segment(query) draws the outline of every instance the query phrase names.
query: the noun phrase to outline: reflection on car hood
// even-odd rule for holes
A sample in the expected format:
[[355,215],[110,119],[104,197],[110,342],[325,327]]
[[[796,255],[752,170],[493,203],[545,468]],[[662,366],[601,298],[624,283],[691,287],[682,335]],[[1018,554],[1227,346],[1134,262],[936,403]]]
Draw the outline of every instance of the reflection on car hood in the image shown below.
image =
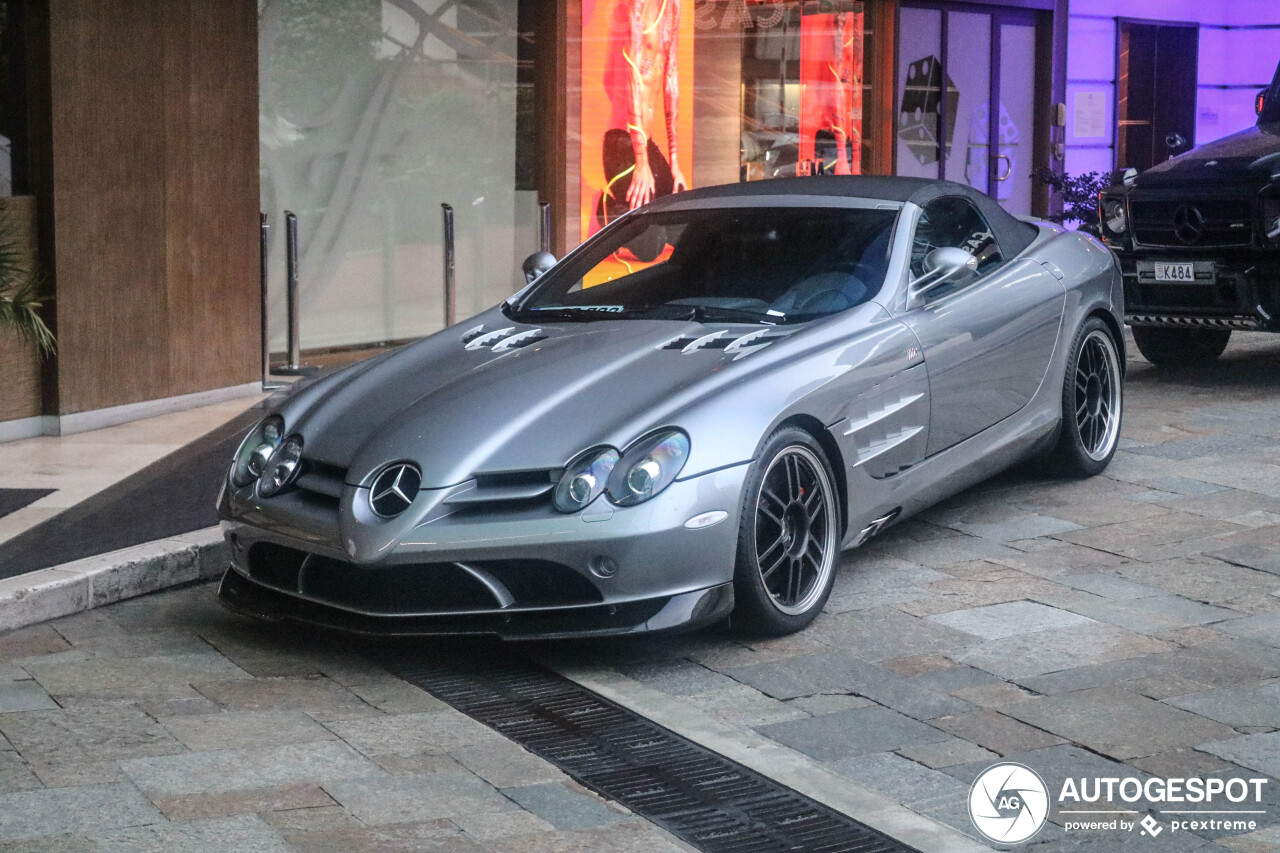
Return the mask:
[[1267,124],[1247,129],[1209,143],[1170,159],[1137,176],[1135,185],[1140,188],[1150,188],[1176,186],[1191,182],[1243,182],[1261,183],[1267,180],[1268,173],[1250,170],[1250,165],[1260,157],[1280,151],[1280,124]]
[[[729,353],[723,347],[663,348],[674,341],[693,340],[725,328],[727,341],[761,329],[757,326],[709,326],[683,321],[638,320],[548,324],[539,327],[509,321],[498,312],[488,312],[473,323],[445,331],[338,377],[284,409],[289,430],[303,434],[306,458],[348,469],[347,482],[359,486],[386,461],[409,459],[422,466],[424,487],[437,488],[465,481],[477,473],[558,468],[594,444],[624,444],[653,426],[640,416],[661,409],[663,401],[769,341],[754,340]],[[474,329],[486,320],[483,333]]]

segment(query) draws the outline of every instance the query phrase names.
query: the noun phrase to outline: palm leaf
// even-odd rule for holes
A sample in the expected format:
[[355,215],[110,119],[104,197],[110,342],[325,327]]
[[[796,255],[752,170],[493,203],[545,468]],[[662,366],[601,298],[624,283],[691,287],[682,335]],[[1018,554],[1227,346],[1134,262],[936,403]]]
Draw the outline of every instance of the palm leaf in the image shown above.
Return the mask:
[[35,346],[42,358],[54,353],[57,348],[54,337],[38,311],[46,300],[44,293],[45,278],[27,262],[24,248],[18,237],[17,230],[8,211],[0,208],[0,327],[7,327]]

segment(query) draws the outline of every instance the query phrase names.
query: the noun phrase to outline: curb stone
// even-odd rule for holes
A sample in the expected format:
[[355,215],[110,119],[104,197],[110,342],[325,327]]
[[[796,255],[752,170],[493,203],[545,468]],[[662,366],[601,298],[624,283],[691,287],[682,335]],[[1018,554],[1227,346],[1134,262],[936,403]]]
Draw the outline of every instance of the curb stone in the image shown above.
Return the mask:
[[195,531],[0,580],[0,633],[191,582],[217,578],[229,562],[229,554],[219,526]]

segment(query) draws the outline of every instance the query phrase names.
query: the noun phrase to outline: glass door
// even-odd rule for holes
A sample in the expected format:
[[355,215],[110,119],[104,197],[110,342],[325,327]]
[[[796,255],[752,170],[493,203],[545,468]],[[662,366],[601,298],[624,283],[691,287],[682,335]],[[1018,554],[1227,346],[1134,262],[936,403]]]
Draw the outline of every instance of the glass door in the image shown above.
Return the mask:
[[1031,214],[1033,155],[1034,151],[1035,17],[1019,10],[975,11],[941,4],[900,9],[897,174],[946,179],[966,184],[996,197],[1010,212],[1021,215]]

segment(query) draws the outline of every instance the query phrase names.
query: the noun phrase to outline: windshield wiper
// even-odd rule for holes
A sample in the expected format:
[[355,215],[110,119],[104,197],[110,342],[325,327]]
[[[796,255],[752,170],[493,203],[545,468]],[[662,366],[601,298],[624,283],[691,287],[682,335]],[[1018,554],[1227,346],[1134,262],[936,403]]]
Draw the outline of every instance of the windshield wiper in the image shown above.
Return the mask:
[[736,321],[773,325],[786,322],[787,316],[780,312],[763,312],[744,309],[715,306],[693,305],[688,306],[692,311],[692,319],[698,322],[719,321],[731,322]]

